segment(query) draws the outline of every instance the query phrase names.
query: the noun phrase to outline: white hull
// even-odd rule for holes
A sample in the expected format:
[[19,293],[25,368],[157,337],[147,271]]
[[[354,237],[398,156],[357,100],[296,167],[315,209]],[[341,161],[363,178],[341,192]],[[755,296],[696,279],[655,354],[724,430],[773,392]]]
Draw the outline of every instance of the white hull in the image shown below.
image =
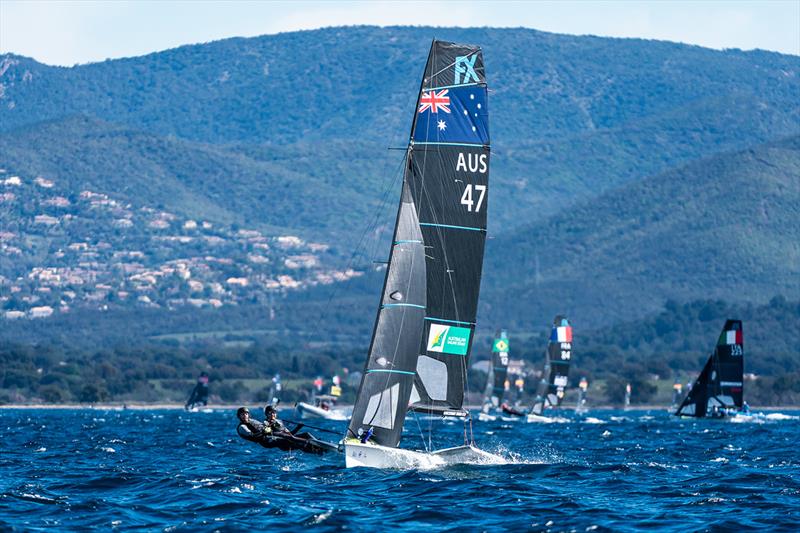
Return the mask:
[[432,452],[413,451],[399,448],[391,448],[373,444],[365,444],[358,442],[345,442],[345,460],[347,468],[362,467],[393,469],[428,469],[458,464],[505,464],[506,460],[500,456],[489,453],[472,446],[463,446],[444,449]]
[[300,402],[295,406],[303,419],[314,418],[321,418],[331,420],[344,421],[349,419],[347,412],[343,409],[339,409],[337,408],[326,410],[304,402]]

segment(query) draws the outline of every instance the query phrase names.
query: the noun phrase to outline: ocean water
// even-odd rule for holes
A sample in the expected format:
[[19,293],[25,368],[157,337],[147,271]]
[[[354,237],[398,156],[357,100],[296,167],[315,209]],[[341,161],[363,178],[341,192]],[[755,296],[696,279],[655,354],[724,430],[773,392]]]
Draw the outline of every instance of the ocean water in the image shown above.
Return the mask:
[[[0,410],[0,530],[72,529],[221,530],[259,529],[296,531],[300,529],[376,531],[492,531],[508,529],[529,531],[660,530],[800,530],[800,412],[734,422],[679,420],[662,411],[594,411],[580,417],[567,413],[567,423],[475,422],[473,428],[477,445],[507,457],[507,465],[460,465],[428,470],[388,471],[344,468],[342,455],[315,456],[264,449],[236,437],[233,412],[189,413],[178,411]],[[463,440],[463,424],[422,421],[421,426],[433,425],[434,447],[460,444]],[[403,442],[408,446],[422,442],[413,418]],[[345,423],[322,422],[314,424],[340,432]]]

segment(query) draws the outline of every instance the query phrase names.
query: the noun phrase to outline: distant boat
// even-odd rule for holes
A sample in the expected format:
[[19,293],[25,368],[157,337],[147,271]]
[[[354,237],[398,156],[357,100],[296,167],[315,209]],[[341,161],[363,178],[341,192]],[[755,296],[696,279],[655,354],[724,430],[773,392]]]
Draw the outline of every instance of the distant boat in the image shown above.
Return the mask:
[[[311,403],[303,402],[296,403],[296,409],[302,418],[321,418],[331,420],[337,420],[341,421],[348,420],[350,414],[350,410],[345,408],[339,407],[336,404],[341,394],[340,380],[338,376],[333,376],[332,383],[329,394],[322,395],[312,392]],[[317,378],[314,383],[316,390],[322,390],[323,382],[322,378]]]
[[627,383],[626,386],[625,390],[624,403],[624,408],[627,410],[630,406],[631,403],[632,387],[631,383]]
[[738,413],[743,407],[743,361],[744,357],[742,321],[727,319],[719,337],[714,351],[709,357],[699,376],[676,411],[675,415],[701,418],[706,417],[720,418]]
[[[469,355],[473,340],[486,234],[489,165],[488,98],[481,48],[435,40],[431,47],[418,98],[409,144],[406,151],[403,184],[383,290],[368,354],[344,445],[347,467],[401,468],[500,459],[475,447],[468,413],[463,407]],[[465,423],[463,445],[438,451],[399,449],[407,409],[426,414],[460,419]],[[431,441],[421,436],[421,445]]]
[[348,420],[349,416],[348,409],[336,406],[337,397],[332,395],[317,395],[313,398],[312,403],[300,402],[296,403],[296,409],[300,416],[305,419],[312,418],[321,418],[331,420],[337,420],[341,421]]
[[682,392],[683,387],[679,379],[676,378],[673,384],[673,391],[672,402],[671,406],[673,409],[677,407],[683,395]]
[[569,369],[572,356],[573,338],[572,328],[567,317],[558,314],[553,321],[551,332],[545,356],[545,365],[542,379],[537,390],[537,396],[528,418],[528,422],[541,422],[546,409],[558,408],[562,403],[568,383]]
[[281,402],[282,390],[282,386],[281,379],[279,374],[275,374],[272,378],[268,396],[269,396],[270,402],[271,405],[276,406]]
[[209,390],[209,378],[207,372],[201,372],[200,376],[198,377],[197,382],[185,404],[185,409],[189,411],[195,410],[197,405],[206,406],[208,402]]
[[508,381],[508,369],[510,344],[506,330],[500,330],[496,334],[492,347],[491,359],[488,367],[487,382],[484,402],[481,413],[479,413],[479,420],[486,421],[495,421],[498,415],[497,410],[501,405]]
[[586,413],[589,409],[586,407],[588,388],[588,381],[586,377],[582,377],[579,383],[579,394],[575,410],[576,414]]

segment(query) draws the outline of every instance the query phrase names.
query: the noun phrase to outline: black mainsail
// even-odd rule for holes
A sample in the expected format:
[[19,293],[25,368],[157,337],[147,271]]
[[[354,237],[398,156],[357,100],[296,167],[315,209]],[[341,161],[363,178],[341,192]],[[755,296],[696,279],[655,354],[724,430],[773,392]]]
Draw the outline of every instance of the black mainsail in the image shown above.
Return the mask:
[[743,405],[743,361],[744,357],[742,321],[727,319],[714,351],[709,357],[704,367],[675,414],[679,416],[690,416],[700,418],[717,414],[722,415],[727,410],[740,410]]
[[474,332],[487,221],[489,158],[487,92],[481,48],[434,40],[425,69],[407,151],[401,199],[382,297],[364,372],[348,430],[351,437],[364,439],[366,435],[376,444],[391,447],[398,446],[407,408],[450,415],[467,415],[462,409],[469,357]]
[[568,381],[569,369],[572,352],[572,328],[567,318],[558,314],[554,319],[546,353],[546,362],[542,379],[537,390],[537,398],[532,409],[533,414],[541,415],[546,407],[559,407],[562,401]]

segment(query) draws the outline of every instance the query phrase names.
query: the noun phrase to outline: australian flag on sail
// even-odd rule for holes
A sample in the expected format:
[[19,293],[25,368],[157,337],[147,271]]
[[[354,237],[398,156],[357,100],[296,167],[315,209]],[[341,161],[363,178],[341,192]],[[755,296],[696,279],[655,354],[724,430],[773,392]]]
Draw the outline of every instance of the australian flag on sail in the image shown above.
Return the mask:
[[484,145],[489,143],[487,97],[486,86],[472,85],[463,87],[433,88],[429,90],[423,90],[417,112],[417,118],[413,141],[418,143],[433,142],[467,143]]

